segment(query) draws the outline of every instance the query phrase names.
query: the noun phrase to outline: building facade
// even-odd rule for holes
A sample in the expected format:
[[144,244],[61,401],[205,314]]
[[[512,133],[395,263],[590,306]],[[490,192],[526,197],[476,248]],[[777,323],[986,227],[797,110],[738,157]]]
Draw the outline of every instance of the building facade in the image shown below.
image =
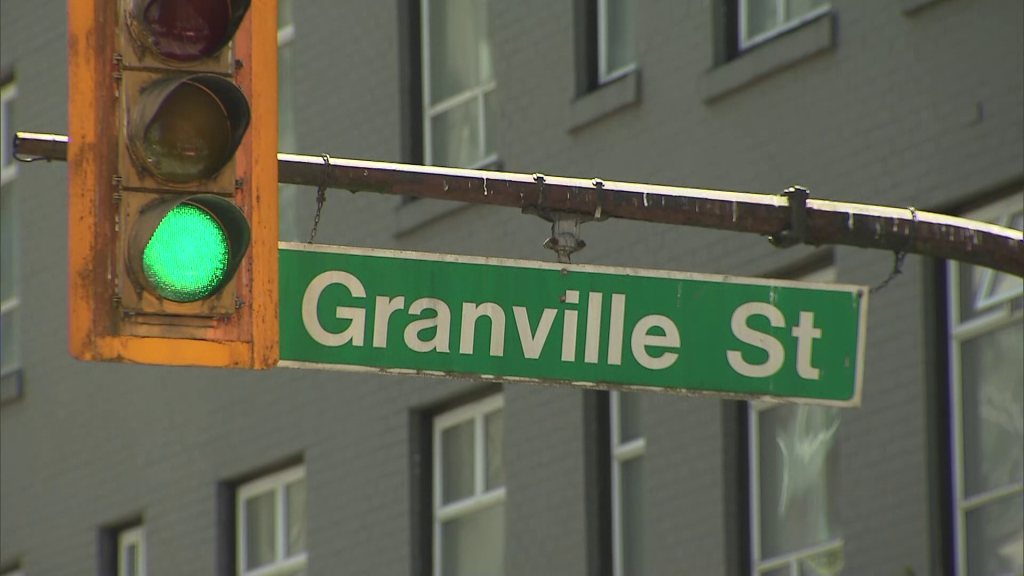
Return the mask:
[[[425,575],[431,574],[600,576],[647,575],[992,575],[1024,572],[1024,286],[1022,278],[956,263],[908,255],[898,276],[870,297],[863,406],[846,409],[407,377],[279,369],[263,372],[81,363],[67,353],[67,165],[14,162],[12,131],[68,133],[66,12],[47,3],[5,0],[0,6],[2,86],[2,388],[0,398],[0,574]],[[924,209],[1024,227],[1024,5],[1014,0],[722,0],[707,2],[628,0],[353,0],[342,2],[279,1],[281,151],[776,194],[795,183],[808,187],[813,197]],[[586,247],[573,262],[874,285],[891,275],[893,254],[843,247],[775,249],[762,237],[618,220],[584,224]],[[552,261],[546,221],[505,209],[328,190],[316,241],[333,244]],[[281,186],[281,239],[308,240],[316,203],[313,189]]]

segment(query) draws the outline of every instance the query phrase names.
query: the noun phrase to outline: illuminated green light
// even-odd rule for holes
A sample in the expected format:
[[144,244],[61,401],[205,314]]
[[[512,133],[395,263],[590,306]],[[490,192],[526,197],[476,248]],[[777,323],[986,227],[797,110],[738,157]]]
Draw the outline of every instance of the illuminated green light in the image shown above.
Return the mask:
[[183,203],[172,209],[161,221],[144,249],[142,258],[143,270],[147,280],[160,296],[176,302],[193,302],[208,297],[219,288],[227,272],[230,248],[227,236],[220,223],[209,212],[191,204]]

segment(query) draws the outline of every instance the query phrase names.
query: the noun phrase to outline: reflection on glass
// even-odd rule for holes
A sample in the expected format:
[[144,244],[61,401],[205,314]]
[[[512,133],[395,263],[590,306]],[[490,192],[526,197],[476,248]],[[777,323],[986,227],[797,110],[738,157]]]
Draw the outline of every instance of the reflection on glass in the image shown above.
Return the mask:
[[783,405],[761,411],[758,417],[761,545],[763,558],[768,559],[841,537],[838,515],[839,456],[835,448],[840,417],[839,410],[832,407]]
[[481,159],[480,124],[480,105],[478,99],[474,98],[431,118],[431,161],[434,165],[454,167],[467,167],[473,165]]
[[504,574],[504,504],[499,504],[480,511],[445,522],[442,526],[442,575],[447,576],[500,576]]
[[634,64],[636,48],[635,0],[606,0],[607,12],[606,20],[607,40],[607,68],[605,72],[609,75]]
[[474,493],[474,422],[470,420],[442,431],[442,472],[442,503],[449,503],[470,496]]
[[967,511],[967,546],[968,574],[990,575],[1019,574],[1024,570],[1024,495],[1019,493],[1014,496],[1001,499],[977,509]]
[[306,481],[303,479],[286,486],[287,529],[287,556],[292,556],[306,551]]
[[623,564],[625,574],[641,576],[646,573],[645,555],[642,547],[644,540],[644,511],[643,502],[644,487],[643,458],[634,458],[621,463],[621,480],[622,486],[621,497]]
[[485,154],[489,156],[497,154],[497,140],[496,136],[498,119],[497,116],[497,90],[490,90],[484,94],[484,106]]
[[1022,356],[1024,349],[1024,323],[1017,323],[964,342],[961,349],[964,447],[966,496],[971,496],[987,490],[1013,485],[1024,481],[1024,383],[1024,362]]
[[275,527],[274,492],[268,492],[245,500],[244,506],[245,510],[244,534],[246,547],[245,568],[251,569],[266,565],[275,560]]
[[806,576],[835,576],[841,573],[844,565],[844,551],[841,546],[813,554],[806,557],[800,561],[801,570],[800,574]]
[[503,411],[496,411],[485,416],[486,454],[486,478],[485,489],[490,490],[504,485],[503,442]]
[[487,2],[479,0],[429,0],[428,21],[430,84],[430,104],[436,105],[451,97],[477,87],[490,80],[492,75],[491,50],[486,25]]
[[744,3],[746,11],[746,22],[747,26],[746,35],[748,39],[756,37],[777,27],[780,17],[776,0],[748,0]]

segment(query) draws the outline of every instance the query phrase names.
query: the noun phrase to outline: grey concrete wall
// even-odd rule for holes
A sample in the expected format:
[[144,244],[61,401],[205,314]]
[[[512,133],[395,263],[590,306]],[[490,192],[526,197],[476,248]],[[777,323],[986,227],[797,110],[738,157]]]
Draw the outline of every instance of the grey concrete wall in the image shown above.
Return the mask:
[[[835,0],[826,50],[707,101],[708,89],[755,57],[771,63],[779,51],[770,44],[716,69],[712,3],[639,1],[639,101],[570,131],[571,120],[586,103],[576,102],[571,1],[492,2],[492,24],[500,104],[499,151],[506,170],[774,193],[791,184],[807,185],[815,197],[948,210],[1024,178],[1024,52],[1022,3],[1011,0],[943,0],[911,14],[887,0]],[[20,558],[29,574],[81,574],[93,570],[98,526],[141,513],[146,517],[150,574],[214,574],[216,559],[216,484],[301,454],[308,472],[310,569],[313,574],[408,574],[411,561],[409,412],[460,395],[474,383],[286,370],[265,373],[89,364],[72,361],[66,351],[66,165],[22,165],[15,185],[20,193],[25,395],[0,411],[0,565]],[[926,406],[925,285],[920,258],[910,257],[900,279],[871,298],[864,405],[845,414],[842,433],[843,509],[848,574],[937,573],[928,480],[937,473],[929,456]],[[296,2],[296,93],[299,152],[383,160],[402,160],[402,100],[397,1]],[[727,574],[736,569],[735,512],[735,452],[727,412],[736,406],[715,400],[649,396],[646,402],[649,564],[653,574]],[[507,566],[510,575],[584,575],[587,564],[583,445],[582,393],[509,384],[505,396],[508,491]],[[472,206],[397,236],[398,199],[330,191],[317,239],[329,243],[551,260],[541,246],[548,224],[507,210]],[[749,275],[772,273],[809,256],[812,248],[774,249],[762,238],[648,224],[608,222],[583,226],[588,247],[575,261]],[[67,132],[66,16],[61,4],[5,0],[0,7],[0,60],[18,73],[17,129]],[[841,248],[835,252],[841,282],[875,284],[889,273],[891,254]],[[303,208],[312,220],[313,191],[307,189]],[[793,50],[819,39],[792,37]]]

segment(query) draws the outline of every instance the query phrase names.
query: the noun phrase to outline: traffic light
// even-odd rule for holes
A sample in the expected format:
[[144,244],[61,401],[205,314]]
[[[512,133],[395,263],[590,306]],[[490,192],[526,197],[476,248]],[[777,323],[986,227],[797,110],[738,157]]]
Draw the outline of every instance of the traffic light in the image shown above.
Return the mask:
[[69,191],[70,351],[76,358],[153,364],[269,368],[278,361],[277,250],[277,0],[69,0]]

